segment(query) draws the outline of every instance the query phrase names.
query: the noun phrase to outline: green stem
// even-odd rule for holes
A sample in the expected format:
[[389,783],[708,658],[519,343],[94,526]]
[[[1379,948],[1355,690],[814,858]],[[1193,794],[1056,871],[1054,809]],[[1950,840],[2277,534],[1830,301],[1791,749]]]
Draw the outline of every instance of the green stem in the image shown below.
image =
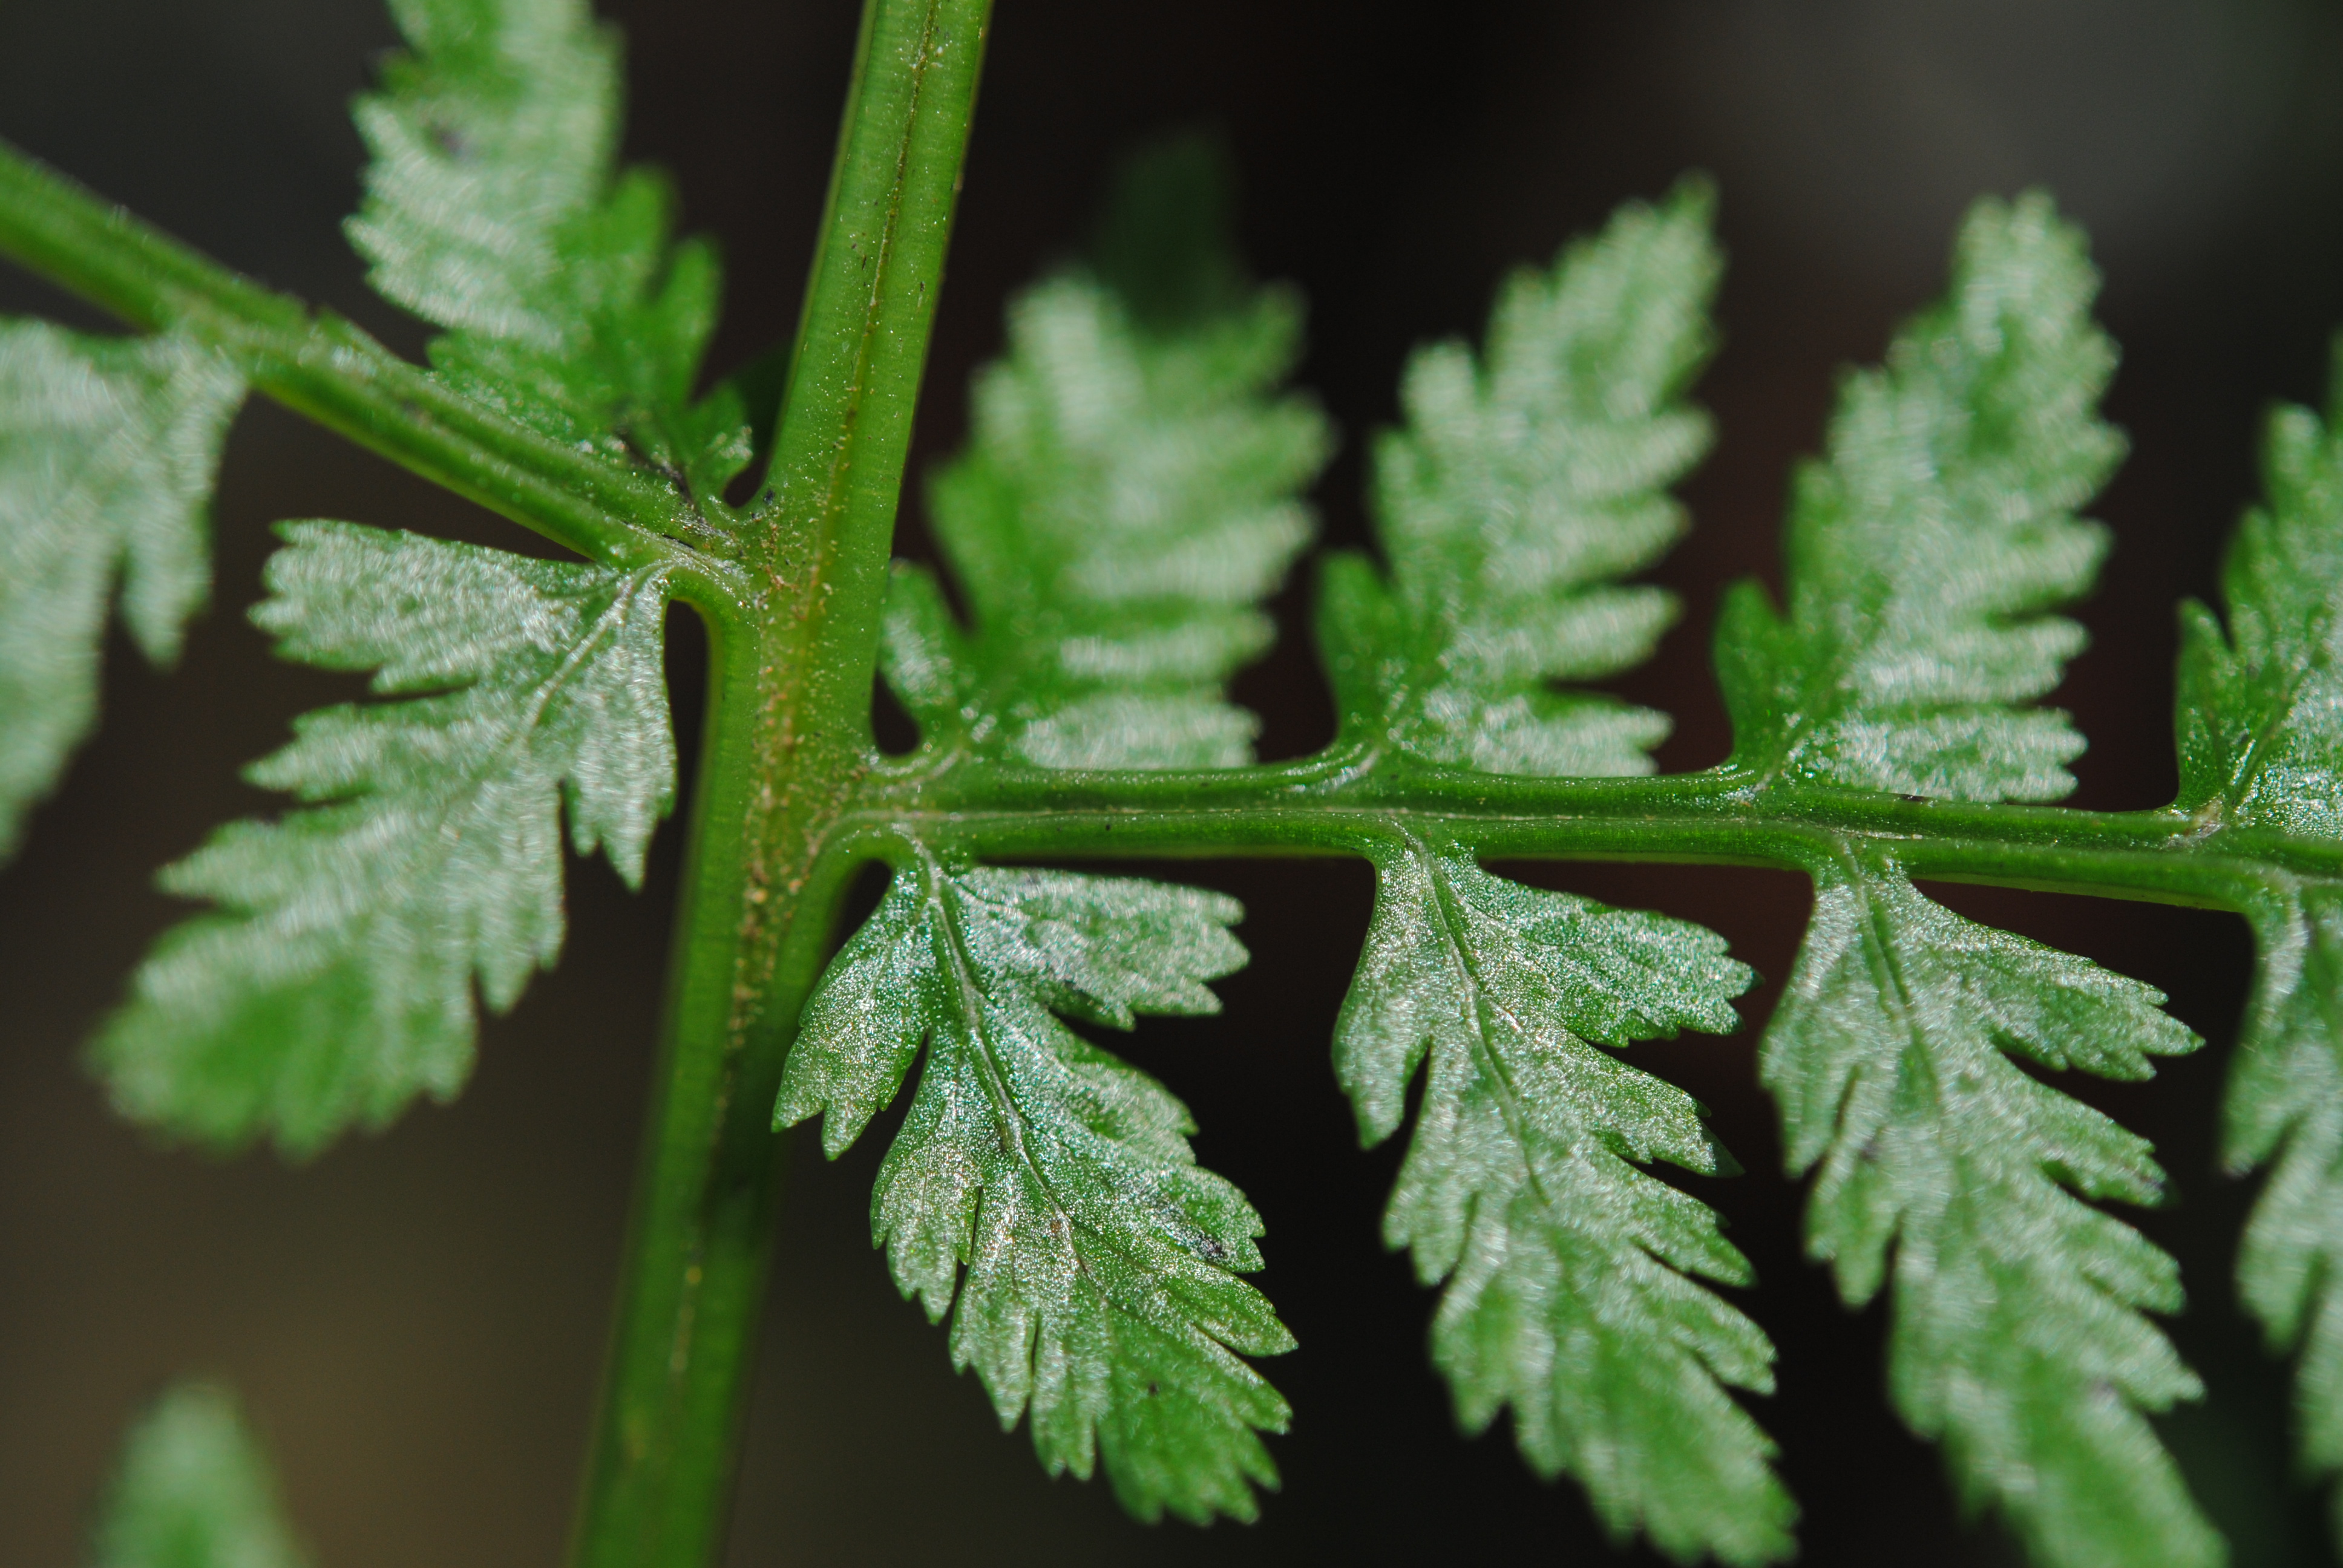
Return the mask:
[[142,329],[181,331],[233,359],[256,388],[368,449],[592,558],[623,568],[666,562],[679,594],[710,608],[736,598],[744,585],[737,570],[665,537],[689,509],[669,486],[649,476],[577,452],[456,393],[389,351],[352,323],[245,278],[136,219],[6,144],[0,142],[0,253]]
[[1487,856],[1728,863],[1807,869],[1855,840],[1894,857],[1910,874],[2251,911],[2274,879],[2343,876],[2343,844],[2232,829],[2211,832],[2180,811],[2093,812],[2063,808],[1922,799],[1778,782],[1761,788],[1734,770],[1631,779],[1513,778],[1426,769],[1340,750],[1290,763],[1210,771],[1096,773],[966,762],[930,776],[908,769],[870,775],[854,812],[838,824],[842,844],[868,829],[909,833],[939,849],[972,856],[1199,856],[1257,853],[1351,853],[1393,826],[1464,844]]
[[769,479],[773,499],[758,513],[744,565],[753,582],[744,614],[716,616],[709,732],[678,934],[669,1018],[620,1290],[617,1331],[572,1556],[578,1568],[699,1568],[719,1553],[764,1281],[782,1144],[770,1116],[797,1014],[824,957],[852,861],[821,852],[856,799],[870,763],[869,700],[895,511],[974,101],[990,0],[869,0],[831,190]]

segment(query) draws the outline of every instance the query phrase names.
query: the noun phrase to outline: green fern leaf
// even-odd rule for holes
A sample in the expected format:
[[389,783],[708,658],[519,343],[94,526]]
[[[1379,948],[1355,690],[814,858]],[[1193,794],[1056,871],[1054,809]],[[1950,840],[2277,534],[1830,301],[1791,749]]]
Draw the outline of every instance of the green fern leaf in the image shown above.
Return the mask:
[[1502,880],[1482,870],[1469,854],[1408,842],[1378,854],[1379,894],[1360,967],[1336,1030],[1336,1065],[1370,1145],[1391,1136],[1405,1115],[1408,1083],[1429,1060],[1418,1125],[1385,1219],[1388,1243],[1411,1248],[1424,1283],[1448,1282],[1433,1329],[1433,1357],[1452,1382],[1461,1423],[1477,1432],[1510,1403],[1521,1452],[1540,1474],[1574,1473],[1616,1538],[1641,1529],[1670,1557],[1754,1564],[1789,1557],[1795,1507],[1770,1468],[1774,1447],[1725,1385],[1771,1392],[1773,1348],[1758,1327],[1694,1278],[1749,1285],[1753,1273],[1707,1207],[1635,1168],[1656,1159],[1704,1173],[1733,1168],[1684,1093],[1597,1049],[1694,1029],[1725,1033],[1739,1027],[1731,1001],[1754,978],[1703,928]]
[[2080,626],[2046,611],[2088,591],[2107,545],[2104,528],[2074,518],[2120,461],[2122,437],[2095,415],[2117,353],[2088,316],[2097,282],[2080,231],[2058,220],[2047,197],[2034,192],[2010,206],[1987,199],[1972,209],[1956,246],[1950,297],[1899,332],[1884,369],[1849,377],[1831,428],[1829,457],[1798,473],[1789,531],[1788,617],[1777,616],[1756,583],[1739,584],[1727,599],[1718,628],[1717,663],[1735,730],[1735,765],[1761,775],[1962,799],[2053,800],[2074,788],[2065,766],[2085,749],[2063,712],[2024,707],[2051,690],[2086,640]]
[[1403,387],[1409,424],[1376,448],[1375,519],[1390,571],[1387,584],[1363,556],[1338,554],[1327,562],[1319,625],[1347,735],[1388,743],[1428,761],[1520,775],[1644,774],[1653,770],[1648,752],[1670,729],[1666,715],[1554,684],[1604,678],[1644,661],[1677,612],[1673,595],[1616,580],[1650,567],[1684,533],[1688,519],[1667,492],[1708,448],[1709,420],[1682,399],[1715,343],[1707,310],[1722,265],[1710,234],[1714,198],[1705,184],[1687,180],[1657,208],[1629,203],[1598,237],[1572,245],[1549,273],[1523,272],[1508,283],[1493,314],[1484,364],[1460,342],[1419,350]]
[[1814,924],[1761,1051],[1761,1075],[1781,1101],[1791,1172],[1820,1167],[1807,1219],[1810,1252],[1833,1266],[1843,1299],[1860,1307],[1893,1277],[1890,1392],[1904,1419],[1922,1436],[1940,1442],[1966,1500],[1999,1510],[2025,1540],[2036,1568],[2193,1568],[2223,1561],[2222,1542],[2197,1509],[2144,1414],[2199,1395],[2200,1384],[2143,1311],[2177,1312],[2183,1302],[2177,1265],[2145,1238],[2081,1198],[2158,1202],[2164,1181],[2145,1141],[2018,1068],[2010,1052],[2046,1068],[2133,1081],[2152,1075],[2151,1057],[2194,1050],[2197,1039],[2160,1010],[2161,994],[2070,955],[1965,920],[1920,895],[1894,867],[1850,862],[1819,872]]
[[510,1007],[533,970],[554,960],[563,934],[560,810],[581,855],[601,847],[628,882],[638,881],[655,820],[671,805],[675,761],[661,664],[662,574],[558,564],[343,523],[289,524],[254,618],[292,658],[330,669],[374,669],[374,690],[407,700],[327,709],[301,719],[294,742],[250,769],[251,780],[308,803],[279,822],[233,824],[163,876],[167,890],[224,906],[166,934],[136,977],[133,999],[96,1043],[96,1060],[125,1114],[206,1143],[233,1146],[266,1131],[296,1156],[317,1151],[350,1123],[379,1128],[422,1091],[447,1100],[468,1075],[475,1037],[474,979],[492,1009]]
[[2289,407],[2272,416],[2263,468],[2269,502],[2244,517],[2226,560],[2223,585],[2229,617],[2228,638],[2208,608],[2194,602],[2183,606],[2183,646],[2177,708],[2182,786],[2177,807],[2198,816],[2206,828],[2257,828],[2328,838],[2343,837],[2343,447],[2308,409]]
[[244,1424],[232,1397],[216,1386],[185,1382],[167,1391],[142,1418],[127,1439],[118,1472],[108,1493],[93,1546],[96,1568],[300,1568],[306,1560],[285,1523],[269,1464]]
[[1121,202],[1127,208],[1176,201],[1213,219],[1182,244],[1139,253],[1163,275],[1074,270],[1030,290],[1011,306],[1009,357],[980,373],[974,389],[974,441],[930,488],[934,531],[972,610],[972,629],[958,629],[933,578],[918,566],[898,565],[885,625],[885,671],[930,742],[1059,768],[1212,768],[1248,762],[1258,721],[1224,699],[1227,678],[1270,646],[1276,632],[1258,603],[1277,588],[1313,527],[1298,496],[1322,466],[1332,444],[1326,421],[1306,397],[1274,395],[1297,357],[1302,312],[1291,290],[1244,286],[1192,156],[1176,149],[1133,170]]
[[[2343,838],[2343,443],[2308,409],[2284,408],[2272,417],[2264,462],[2268,505],[2244,518],[2223,574],[2228,636],[2203,605],[2186,605],[2177,712],[2182,788],[2177,806],[2213,833],[2279,832],[2329,839]],[[2278,1352],[2299,1349],[2296,1397],[2301,1455],[2308,1471],[2329,1479],[2343,1472],[2343,884],[2322,879],[2279,890],[2256,920],[2260,973],[2227,1091],[2225,1160],[2236,1173],[2273,1165],[2247,1231],[2238,1265],[2239,1292]],[[2337,1493],[2335,1532],[2343,1542],[2343,1493]]]
[[[2306,1472],[2331,1482],[2343,1468],[2343,887],[2321,883],[2257,921],[2260,970],[2226,1099],[2225,1157],[2229,1168],[2239,1175],[2268,1163],[2273,1168],[2247,1227],[2237,1265],[2240,1296],[2264,1327],[2274,1352],[2299,1352],[2295,1394],[2298,1447]],[[2343,1493],[2333,1499],[2335,1533],[2343,1541]]]
[[429,347],[434,367],[456,387],[555,438],[664,474],[706,510],[751,456],[743,402],[727,394],[695,407],[689,399],[721,295],[716,252],[704,239],[670,245],[674,196],[662,176],[641,167],[613,177],[621,95],[618,41],[581,0],[393,0],[393,11],[413,52],[386,65],[383,91],[358,101],[356,119],[371,153],[365,205],[347,228],[379,294],[448,330]]
[[96,720],[101,638],[118,573],[125,622],[144,652],[159,666],[176,659],[185,622],[207,598],[210,568],[205,515],[226,427],[244,395],[241,376],[225,360],[180,336],[116,341],[86,337],[35,322],[0,321],[0,859],[15,849],[26,809],[54,787],[69,755]]
[[885,1245],[898,1286],[922,1298],[932,1321],[952,1311],[951,1352],[956,1367],[975,1366],[1006,1429],[1030,1410],[1035,1449],[1049,1470],[1089,1477],[1100,1452],[1121,1499],[1139,1517],[1254,1517],[1253,1483],[1274,1486],[1277,1474],[1256,1431],[1284,1431],[1289,1407],[1237,1354],[1279,1354],[1293,1342],[1263,1298],[1236,1275],[1260,1268],[1260,1220],[1234,1186],[1193,1164],[1187,1111],[1155,1081],[1078,1036],[1052,1013],[1128,1029],[1136,1012],[1211,1013],[1219,1004],[1202,982],[1240,968],[1245,953],[1226,930],[1242,911],[1220,894],[1136,879],[981,867],[950,872],[925,859],[900,869],[882,905],[840,954],[806,1008],[775,1111],[781,1125],[824,1114],[824,1150],[840,1153],[898,1091],[924,1038],[929,1057],[905,1121],[881,1168],[873,1205],[874,1244]]

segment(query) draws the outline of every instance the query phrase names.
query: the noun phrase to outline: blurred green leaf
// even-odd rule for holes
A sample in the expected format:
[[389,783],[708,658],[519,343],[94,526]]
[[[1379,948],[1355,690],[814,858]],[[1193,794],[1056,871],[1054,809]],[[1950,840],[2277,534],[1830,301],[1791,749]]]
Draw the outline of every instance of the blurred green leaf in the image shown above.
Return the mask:
[[[2186,604],[2177,717],[2183,786],[2177,804],[2212,843],[2271,831],[2333,840],[2343,836],[2343,440],[2310,410],[2287,407],[2272,415],[2263,459],[2267,504],[2245,516],[2229,549],[2223,577],[2227,633],[2206,606]],[[2239,1292],[2278,1352],[2298,1351],[2295,1406],[2304,1467],[2331,1483],[2343,1469],[2343,883],[2326,878],[2272,879],[2271,896],[2255,920],[2260,968],[2228,1087],[2224,1160],[2239,1175],[2266,1165],[2271,1171],[2249,1221],[2237,1267]],[[2343,1492],[2333,1494],[2335,1538],[2343,1543]],[[2335,386],[2343,396],[2343,361]]]
[[1686,531],[1687,516],[1667,493],[1708,448],[1710,422],[1683,397],[1715,343],[1707,312],[1722,264],[1710,233],[1714,202],[1706,184],[1687,180],[1657,207],[1628,203],[1600,235],[1568,246],[1550,272],[1522,272],[1508,282],[1492,316],[1484,362],[1453,341],[1417,351],[1402,387],[1409,424],[1377,445],[1373,512],[1389,578],[1357,554],[1335,554],[1326,564],[1318,623],[1346,736],[1387,741],[1423,759],[1502,773],[1544,775],[1642,774],[1653,770],[1648,750],[1669,733],[1666,715],[1554,684],[1604,678],[1644,661],[1678,609],[1669,593],[1617,580],[1654,565]]
[[556,439],[659,473],[706,513],[749,459],[754,440],[745,399],[723,387],[697,406],[691,397],[722,292],[716,250],[706,239],[670,242],[675,198],[664,176],[645,167],[616,172],[621,96],[619,42],[581,0],[393,0],[392,9],[411,50],[385,63],[381,91],[359,99],[355,116],[371,154],[363,207],[347,226],[377,293],[447,330],[429,346],[432,364],[451,386]]
[[2047,612],[2088,592],[2108,544],[2105,528],[2073,516],[2106,482],[2125,449],[2121,434],[2098,420],[2095,408],[2116,364],[2116,350],[2088,314],[2098,284],[2083,236],[2036,192],[2009,206],[1987,199],[1972,209],[1955,248],[1950,296],[1899,332],[1883,368],[1846,377],[1825,461],[1805,465],[1795,483],[1788,539],[1788,614],[1777,615],[1754,581],[1733,589],[1717,627],[1717,664],[1735,729],[1735,764],[1761,775],[1958,799],[2055,800],[2074,788],[2065,766],[2086,748],[2063,712],[2026,706],[2054,688],[2087,638],[2077,623]]
[[186,1381],[172,1387],[144,1414],[126,1441],[119,1469],[106,1497],[94,1540],[94,1568],[303,1568],[307,1559],[291,1536],[266,1458],[245,1426],[232,1396],[217,1386]]
[[184,336],[97,339],[30,321],[0,321],[0,859],[15,849],[27,808],[55,786],[71,752],[96,720],[101,640],[117,578],[125,623],[142,650],[158,666],[176,660],[185,623],[206,601],[211,579],[206,514],[226,430],[244,396],[244,379],[227,361]]
[[306,806],[277,821],[233,824],[163,876],[167,890],[224,906],[167,932],[135,978],[133,998],[96,1042],[95,1060],[126,1115],[209,1144],[234,1146],[267,1132],[290,1154],[312,1153],[352,1123],[379,1128],[421,1092],[449,1099],[469,1073],[475,1032],[474,979],[492,1009],[512,1006],[534,970],[552,963],[563,936],[560,815],[579,854],[603,849],[628,882],[639,882],[652,828],[672,803],[675,761],[661,658],[662,575],[540,560],[337,522],[292,524],[267,575],[274,596],[253,612],[287,657],[326,668],[374,671],[373,690],[405,700],[336,707],[305,717],[292,743],[250,769],[253,783],[294,793]]
[[972,444],[937,477],[930,495],[934,530],[971,610],[972,628],[960,630],[933,577],[899,563],[885,623],[885,671],[929,741],[1056,768],[1227,767],[1250,760],[1257,720],[1224,699],[1229,676],[1269,648],[1276,632],[1260,607],[1312,536],[1312,516],[1298,498],[1323,464],[1332,444],[1326,422],[1306,397],[1275,395],[1299,352],[1302,308],[1290,290],[1243,286],[1205,153],[1175,147],[1133,166],[1118,198],[1123,229],[1151,236],[1162,222],[1191,219],[1204,226],[1140,268],[1140,240],[1110,242],[1108,259],[1137,280],[1076,268],[1027,291],[1010,307],[1010,354],[977,377]]

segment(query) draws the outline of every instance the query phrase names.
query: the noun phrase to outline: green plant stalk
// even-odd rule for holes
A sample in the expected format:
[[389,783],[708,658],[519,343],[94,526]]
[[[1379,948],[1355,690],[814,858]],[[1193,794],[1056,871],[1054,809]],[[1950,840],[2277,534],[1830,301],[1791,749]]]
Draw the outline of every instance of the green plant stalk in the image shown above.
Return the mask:
[[0,253],[143,330],[181,330],[232,359],[258,390],[370,450],[588,557],[621,568],[666,562],[678,595],[709,609],[739,599],[749,585],[738,569],[666,537],[689,508],[666,484],[580,454],[446,387],[346,319],[246,279],[132,216],[5,142],[0,142]]
[[625,1265],[612,1354],[572,1553],[578,1568],[689,1568],[713,1561],[720,1545],[765,1278],[782,1150],[769,1116],[798,1013],[825,957],[850,865],[819,852],[857,791],[871,749],[869,704],[894,518],[978,81],[990,0],[869,0],[835,168],[763,503],[754,518],[743,563],[754,581],[745,611],[713,615],[709,723],[675,953],[670,1006]]
[[860,834],[900,833],[970,856],[1205,856],[1257,853],[1353,854],[1399,828],[1450,839],[1491,857],[1728,863],[1808,871],[1855,839],[1888,853],[1915,876],[2251,911],[2267,902],[2273,881],[2343,876],[2343,845],[2231,826],[2170,809],[2120,812],[1906,798],[1823,786],[1760,781],[1729,766],[1687,775],[1614,779],[1523,778],[1445,771],[1345,746],[1311,758],[1249,768],[1186,771],[1071,772],[984,761],[873,769],[840,825],[840,849],[859,853]]

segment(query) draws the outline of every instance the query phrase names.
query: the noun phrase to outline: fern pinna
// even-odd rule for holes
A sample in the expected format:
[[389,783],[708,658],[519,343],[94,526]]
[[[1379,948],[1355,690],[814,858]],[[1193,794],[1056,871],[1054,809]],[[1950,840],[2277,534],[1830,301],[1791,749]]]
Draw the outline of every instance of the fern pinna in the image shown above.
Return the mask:
[[[2125,1079],[2197,1048],[2148,986],[1976,922],[1916,885],[1932,877],[2196,902],[2244,916],[2261,948],[2224,1114],[2236,1171],[2268,1171],[2243,1242],[2237,1285],[2277,1352],[2297,1357],[2300,1449],[2322,1480],[2343,1471],[2343,440],[2317,413],[2271,421],[2266,504],[2245,518],[2224,577],[2225,606],[2187,609],[2178,723],[2181,796],[2159,810],[2056,809],[2084,742],[2061,711],[2040,706],[2082,646],[2063,608],[2087,592],[2109,544],[2082,513],[2122,457],[2085,241],[2041,194],[1979,202],[1961,227],[1946,296],[1843,387],[1824,455],[1796,476],[1779,606],[1764,586],[1725,601],[1715,661],[1734,726],[1732,755],[1705,772],[1653,777],[1670,718],[1593,689],[1644,661],[1682,607],[1634,578],[1685,535],[1672,488],[1711,438],[1691,390],[1721,267],[1707,186],[1627,205],[1600,232],[1506,283],[1479,347],[1419,351],[1402,383],[1403,426],[1375,438],[1372,550],[1330,553],[1310,568],[1339,733],[1319,756],[1258,765],[1254,720],[1227,695],[1275,637],[1264,604],[1295,568],[1314,528],[1307,497],[1335,444],[1329,420],[1290,381],[1302,307],[1292,289],[1255,284],[1225,235],[1212,155],[1167,143],[1132,164],[1094,246],[1011,305],[1006,357],[978,377],[972,437],[928,489],[941,567],[886,563],[987,19],[984,0],[872,0],[804,326],[776,421],[769,363],[707,384],[701,364],[719,290],[713,248],[672,234],[662,179],[616,166],[618,52],[574,0],[393,0],[408,46],[357,109],[374,161],[349,231],[382,295],[439,328],[425,365],[223,270],[0,148],[0,251],[115,310],[144,336],[97,338],[23,320],[0,325],[0,841],[12,843],[95,718],[96,663],[109,599],[142,650],[166,661],[206,591],[205,504],[232,414],[250,389],[282,400],[583,558],[567,562],[331,522],[287,524],[254,615],[286,658],[372,676],[373,699],[310,715],[249,777],[294,801],[276,819],[225,828],[164,876],[208,907],[167,934],[92,1049],[125,1114],[165,1136],[304,1155],[459,1091],[481,1004],[508,1008],[563,939],[561,849],[603,853],[638,879],[675,792],[662,615],[672,601],[714,632],[711,731],[699,779],[661,1096],[588,1493],[578,1562],[706,1561],[717,1536],[769,1227],[776,1127],[817,1120],[833,1155],[901,1100],[872,1203],[873,1242],[1051,1472],[1102,1469],[1141,1519],[1253,1517],[1292,1412],[1257,1362],[1292,1347],[1265,1293],[1261,1215],[1196,1159],[1182,1102],[1095,1038],[1145,1013],[1212,1013],[1243,910],[1224,894],[1062,863],[1244,849],[1364,859],[1377,879],[1347,1001],[1331,1024],[1362,1141],[1405,1133],[1383,1238],[1433,1291],[1430,1344],[1469,1431],[1508,1418],[1523,1462],[1676,1561],[1778,1562],[1795,1552],[1795,1511],[1762,1422],[1774,1347],[1745,1307],[1763,1300],[1716,1215],[1661,1167],[1737,1171],[1684,1091],[1637,1065],[1637,1041],[1735,1030],[1752,982],[1721,938],[1492,873],[1518,857],[1735,860],[1811,878],[1814,915],[1757,1070],[1781,1116],[1791,1173],[1809,1180],[1807,1247],[1851,1308],[1885,1296],[1888,1399],[2043,1568],[2197,1568],[2226,1553],[2151,1422],[2202,1390],[2157,1317],[2180,1309],[2176,1263],[2109,1204],[2159,1202],[2167,1179],[2144,1141],[2035,1072]],[[201,1384],[172,1393],[131,1440],[101,1537],[107,1561],[297,1562],[231,1402]],[[870,740],[875,668],[920,730],[885,755]],[[882,861],[890,879],[859,930],[835,944],[850,874]]]

